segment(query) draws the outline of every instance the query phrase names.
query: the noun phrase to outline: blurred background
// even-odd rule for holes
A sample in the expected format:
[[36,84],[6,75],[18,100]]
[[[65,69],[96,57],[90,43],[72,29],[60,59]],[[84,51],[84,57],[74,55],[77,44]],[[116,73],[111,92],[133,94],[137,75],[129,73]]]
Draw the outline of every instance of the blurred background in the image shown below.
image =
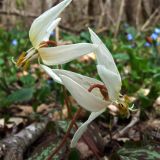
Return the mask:
[[[109,29],[115,30],[116,26],[119,21],[125,22],[136,27],[139,31],[146,31],[160,22],[160,17],[159,13],[160,7],[160,0],[133,0],[135,1],[127,0],[73,0],[72,4],[62,13],[63,17],[61,27],[65,29],[76,33],[86,29],[86,27],[90,26],[94,27],[99,31],[105,31]],[[24,0],[26,1],[20,0],[0,0],[0,22],[2,27],[10,28],[14,27],[18,25],[30,26],[32,21],[39,15],[49,8],[60,2],[60,0]]]
[[[118,160],[119,156],[123,160],[134,158],[135,159],[142,159],[138,156],[148,156],[152,155],[153,160],[159,159],[160,155],[159,145],[160,137],[160,119],[159,121],[160,113],[160,0],[73,0],[60,16],[62,19],[59,26],[59,45],[83,42],[90,42],[90,36],[88,32],[88,27],[91,27],[101,38],[104,43],[111,52],[119,70],[122,78],[122,89],[121,93],[128,96],[131,103],[135,105],[135,109],[142,111],[138,117],[139,123],[127,130],[123,138],[119,137],[106,143],[98,143],[89,137],[89,142],[95,144],[92,149],[86,148],[86,144],[82,139],[77,148],[79,155],[75,150],[70,152],[69,145],[74,132],[72,131],[65,146],[56,157],[60,159],[66,155],[72,159],[95,159],[95,152],[100,156],[107,156],[114,160]],[[71,119],[69,114],[74,114],[79,106],[67,91],[64,95],[64,88],[55,82],[39,68],[37,61],[31,63],[26,70],[16,67],[13,61],[16,60],[23,51],[27,51],[31,46],[29,39],[28,32],[33,20],[46,10],[58,4],[61,0],[0,0],[0,144],[5,139],[24,130],[26,126],[31,125],[35,122],[39,122],[43,123],[41,130],[38,136],[32,141],[34,145],[29,144],[25,148],[25,159],[36,160],[44,160],[51,152],[55,148],[66,132]],[[111,129],[110,124],[113,119],[107,111],[96,120],[94,125],[95,129],[90,135],[96,136],[95,132],[101,133],[101,136],[96,137],[99,142],[103,141],[108,132],[115,133],[115,130],[119,130],[127,125],[135,114],[131,114],[131,116],[128,120],[124,115],[120,115],[116,126]],[[90,54],[63,65],[63,69],[70,70],[88,76],[99,79],[96,69],[96,62],[94,54]],[[88,118],[89,113],[84,109],[78,120],[79,125]],[[68,98],[71,112],[67,111],[66,94]],[[55,40],[56,31],[53,31],[50,37],[51,40]]]

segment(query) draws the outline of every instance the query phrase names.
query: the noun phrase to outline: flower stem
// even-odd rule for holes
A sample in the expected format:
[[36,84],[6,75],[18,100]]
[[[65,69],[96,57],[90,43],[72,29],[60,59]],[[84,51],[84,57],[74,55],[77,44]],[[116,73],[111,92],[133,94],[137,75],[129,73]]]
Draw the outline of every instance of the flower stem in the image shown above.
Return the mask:
[[75,122],[79,115],[82,109],[83,108],[79,108],[73,117],[73,118],[66,133],[58,147],[54,150],[53,151],[49,157],[48,156],[47,160],[52,160],[52,157],[59,152],[59,151],[64,145],[69,135],[72,128],[75,123]]

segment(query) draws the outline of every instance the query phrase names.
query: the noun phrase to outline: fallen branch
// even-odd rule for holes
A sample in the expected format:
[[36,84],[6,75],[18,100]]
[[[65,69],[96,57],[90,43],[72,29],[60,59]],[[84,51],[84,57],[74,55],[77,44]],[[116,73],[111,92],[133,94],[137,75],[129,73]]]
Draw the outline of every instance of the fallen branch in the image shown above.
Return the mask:
[[27,148],[29,146],[44,132],[48,123],[48,120],[46,120],[42,122],[37,122],[30,125],[18,133],[14,135],[11,137],[5,139],[0,142],[0,158],[4,157],[2,158],[5,160],[23,160],[23,154]]
[[0,10],[0,14],[7,15],[19,16],[23,16],[32,18],[36,18],[37,16],[37,15],[29,13],[27,13],[20,11],[12,11]]
[[[120,130],[116,130],[111,136],[112,139],[117,139],[127,133],[129,129],[135,125],[139,120],[140,112],[140,110],[138,110],[133,116],[131,121],[130,122],[127,126]],[[106,145],[107,144],[109,143],[111,139],[110,140],[110,136],[108,133],[103,139]]]
[[82,109],[83,108],[79,108],[73,117],[73,118],[66,133],[61,142],[56,149],[52,151],[50,155],[48,156],[47,160],[52,160],[53,156],[59,152],[62,147],[63,147],[66,142],[72,128],[76,121],[76,120],[78,117]]

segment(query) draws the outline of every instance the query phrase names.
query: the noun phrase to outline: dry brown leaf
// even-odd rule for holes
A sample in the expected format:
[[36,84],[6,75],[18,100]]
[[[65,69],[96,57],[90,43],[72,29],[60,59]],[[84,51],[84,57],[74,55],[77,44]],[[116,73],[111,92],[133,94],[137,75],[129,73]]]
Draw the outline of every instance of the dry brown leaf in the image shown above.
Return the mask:
[[95,60],[96,58],[95,54],[93,53],[89,53],[91,54],[85,55],[83,56],[78,59],[80,62],[88,62],[92,60]]
[[89,157],[93,155],[93,152],[89,149],[88,145],[87,145],[83,142],[78,142],[76,147],[79,151],[81,155],[81,159],[84,159]]
[[5,121],[3,117],[1,120],[0,118],[0,128],[3,128],[5,123]]
[[51,110],[50,106],[46,104],[40,104],[42,105],[38,106],[37,111],[39,113],[44,113],[45,111],[45,113]]
[[24,122],[24,119],[23,118],[15,117],[11,117],[8,122],[18,125]]
[[62,119],[61,118],[61,113],[59,111],[55,111],[52,115],[52,120],[55,121]]
[[15,107],[20,110],[16,112],[15,115],[18,116],[27,116],[34,112],[32,106],[26,106],[28,105],[24,106],[20,105]]

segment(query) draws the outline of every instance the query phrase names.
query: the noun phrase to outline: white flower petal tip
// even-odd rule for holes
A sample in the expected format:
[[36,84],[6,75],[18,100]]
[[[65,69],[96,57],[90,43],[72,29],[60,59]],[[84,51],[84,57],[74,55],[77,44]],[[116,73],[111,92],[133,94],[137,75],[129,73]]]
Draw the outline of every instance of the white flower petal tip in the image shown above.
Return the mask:
[[[63,1],[57,5],[48,10],[42,14],[37,18],[34,20],[32,24],[29,32],[29,36],[33,46],[36,48],[37,48],[40,43],[46,39],[46,31],[48,31],[52,32],[52,30],[57,26],[53,25],[53,22],[65,8],[66,7],[71,3],[71,0],[65,0]],[[48,39],[50,34],[48,34],[47,33]],[[52,25],[53,27],[51,30]]]
[[70,147],[72,148],[76,147],[76,145],[78,141],[86,130],[87,130],[88,125],[101,114],[106,110],[104,109],[103,109],[98,112],[92,112],[89,117],[87,121],[80,126],[74,135],[72,139]]
[[73,97],[77,102],[80,106],[89,111],[93,112],[97,112],[105,108],[106,108],[109,103],[110,102],[104,101],[106,100],[101,99],[90,92],[88,92],[88,91],[84,86],[79,84],[72,79],[67,76],[63,75],[59,75],[61,79],[62,80],[65,87],[66,87]]
[[89,30],[90,36],[91,34],[91,39],[93,43],[99,45],[100,44],[104,44],[102,42],[96,33],[90,28],[88,28]]
[[62,79],[61,81],[60,77],[57,76],[52,70],[52,69],[44,65],[40,64],[41,68],[50,76],[54,79],[53,80],[57,82],[58,83],[63,84]]

